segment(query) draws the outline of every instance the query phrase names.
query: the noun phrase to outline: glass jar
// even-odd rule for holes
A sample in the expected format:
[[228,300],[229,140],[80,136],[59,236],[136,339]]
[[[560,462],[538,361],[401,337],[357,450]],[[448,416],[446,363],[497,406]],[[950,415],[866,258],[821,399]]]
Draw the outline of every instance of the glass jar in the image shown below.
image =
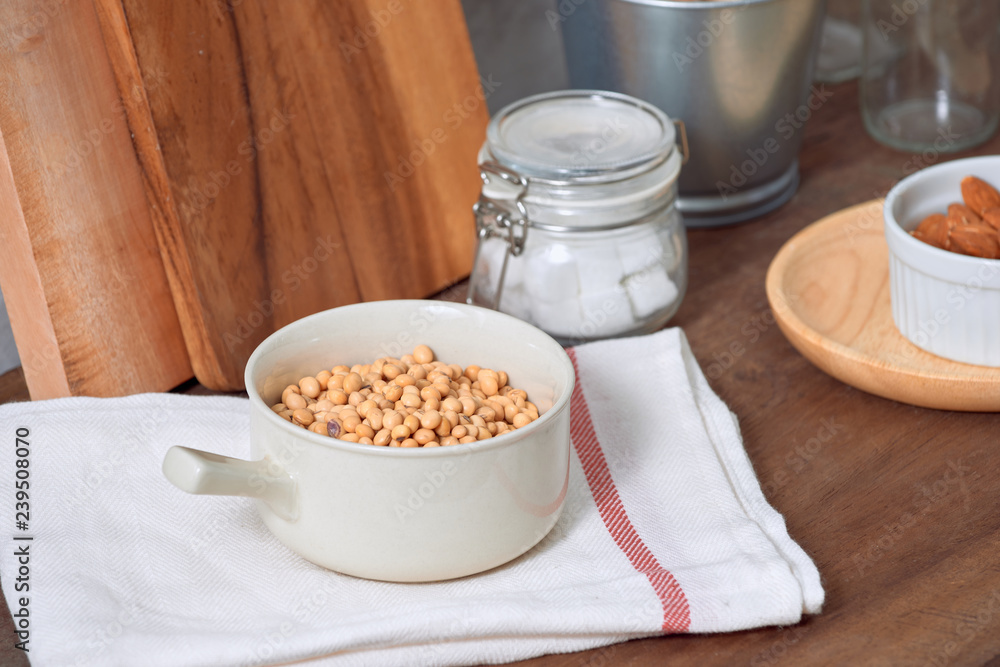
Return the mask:
[[864,45],[863,68],[860,87],[862,117],[869,134],[881,143],[904,151],[942,153],[956,152],[981,144],[994,134],[1000,118],[1000,3],[993,0],[863,0]]
[[[565,346],[598,339],[654,332],[663,327],[679,308],[687,286],[687,247],[685,229],[676,205],[677,178],[688,153],[682,123],[672,121],[660,109],[630,96],[610,92],[572,90],[532,96],[500,110],[491,121],[478,159],[484,186],[474,209],[479,239],[466,302],[491,307],[535,324]],[[680,129],[683,149],[677,146],[675,126]]]
[[861,0],[828,0],[822,27],[822,34],[815,69],[814,80],[823,83],[838,83],[857,78],[861,74],[862,32],[860,25]]

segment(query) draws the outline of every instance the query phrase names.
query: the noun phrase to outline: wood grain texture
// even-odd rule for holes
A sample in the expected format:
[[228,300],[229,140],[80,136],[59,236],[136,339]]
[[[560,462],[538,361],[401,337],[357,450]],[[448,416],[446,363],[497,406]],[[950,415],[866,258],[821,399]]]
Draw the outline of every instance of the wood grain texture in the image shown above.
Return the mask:
[[129,130],[92,3],[11,0],[0,5],[0,123],[8,163],[0,168],[3,215],[0,221],[0,276],[26,377],[33,399],[78,395],[104,396],[167,390],[191,377],[191,370],[152,225]]
[[890,298],[888,247],[883,234],[882,202],[878,200],[842,210],[809,226],[791,238],[776,255],[768,271],[766,281],[767,296],[776,321],[794,346],[818,367],[842,381],[876,395],[924,407],[951,410],[1000,412],[1000,369],[953,362],[920,349],[904,338],[893,323]]
[[[258,343],[276,328],[315,311],[359,301],[429,296],[468,274],[475,241],[471,207],[479,188],[476,156],[488,117],[460,7],[455,0],[419,6],[405,0],[344,2],[257,0],[190,2],[97,0],[106,7],[108,42],[120,45],[119,87],[128,91],[140,77],[146,94],[134,115],[139,134],[155,133],[159,143],[137,144],[168,272],[198,380],[216,390],[239,390],[246,361]],[[118,38],[127,29],[130,40]]]
[[[832,378],[800,354],[780,331],[765,294],[765,275],[776,253],[797,231],[839,210],[885,196],[892,185],[916,169],[955,157],[1000,153],[1000,135],[973,151],[930,159],[885,148],[866,135],[858,108],[857,85],[853,82],[826,87],[833,94],[806,125],[801,155],[802,184],[796,196],[779,210],[744,225],[689,232],[690,282],[683,304],[670,325],[683,327],[710,385],[738,417],[746,449],[769,502],[784,516],[790,534],[816,562],[827,594],[823,612],[795,626],[723,634],[650,638],[567,655],[551,655],[514,663],[520,667],[628,666],[785,667],[842,665],[924,667],[931,665],[1000,665],[1000,602],[991,602],[1000,591],[1000,486],[993,480],[1000,465],[1000,417],[994,414],[943,411],[918,407],[874,396]],[[836,431],[820,433],[826,419]]]
[[[784,207],[756,221],[734,227],[690,232],[690,287],[673,325],[683,327],[712,388],[738,417],[746,449],[769,502],[784,516],[790,534],[816,562],[827,593],[824,611],[796,626],[711,635],[653,637],[568,655],[551,655],[516,663],[524,667],[658,667],[662,666],[751,667],[1000,665],[1000,485],[994,480],[1000,465],[1000,419],[996,415],[926,409],[874,396],[833,379],[802,356],[779,330],[765,294],[765,273],[778,250],[798,231],[829,214],[880,196],[925,159],[880,147],[865,134],[858,110],[855,83],[828,86],[833,95],[806,127],[801,159],[803,181],[798,195]],[[0,613],[0,662],[25,666],[27,656],[13,648],[13,628],[5,605]],[[1000,153],[1000,135],[985,146],[958,156]]]
[[32,390],[37,397],[59,397],[71,395],[68,379],[56,339],[55,327],[48,309],[39,265],[35,261],[29,229],[25,219],[2,133],[0,128],[0,221],[0,287],[6,295],[6,305],[13,333],[18,346],[23,378],[26,371],[32,378]]

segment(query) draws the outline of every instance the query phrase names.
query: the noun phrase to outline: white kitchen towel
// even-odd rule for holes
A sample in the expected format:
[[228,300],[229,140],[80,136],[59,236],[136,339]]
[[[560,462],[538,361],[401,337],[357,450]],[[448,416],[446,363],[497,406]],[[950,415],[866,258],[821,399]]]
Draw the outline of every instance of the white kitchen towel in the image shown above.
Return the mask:
[[[737,420],[710,389],[679,328],[652,335],[583,345],[570,351],[579,376],[570,411],[574,454],[564,512],[552,532],[535,548],[509,564],[480,575],[438,584],[393,584],[362,580],[321,569],[284,548],[264,527],[249,499],[186,495],[164,480],[160,468],[167,448],[180,443],[246,459],[249,445],[248,401],[236,398],[149,394],[116,399],[71,398],[0,406],[4,452],[0,457],[0,518],[6,543],[0,550],[2,590],[34,667],[104,665],[261,665],[301,661],[310,665],[458,665],[507,662],[548,653],[576,651],[663,632],[709,633],[799,622],[802,614],[819,612],[824,596],[817,568],[789,536],[781,516],[767,504],[742,445]],[[25,505],[15,506],[17,490],[26,491]]]

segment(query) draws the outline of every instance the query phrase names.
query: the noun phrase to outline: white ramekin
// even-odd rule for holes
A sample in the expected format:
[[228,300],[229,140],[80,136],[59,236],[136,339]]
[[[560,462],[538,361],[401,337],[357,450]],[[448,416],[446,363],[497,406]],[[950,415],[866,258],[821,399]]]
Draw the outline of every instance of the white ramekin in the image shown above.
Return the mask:
[[935,212],[945,213],[949,204],[962,201],[960,182],[967,176],[976,176],[991,184],[1000,185],[1000,156],[985,156],[951,161],[924,169],[902,180],[889,192],[884,205],[885,234],[889,249],[891,302],[894,321],[901,334],[918,347],[941,357],[964,363],[1000,367],[1000,260],[980,259],[939,249],[919,241],[909,234],[925,217]]

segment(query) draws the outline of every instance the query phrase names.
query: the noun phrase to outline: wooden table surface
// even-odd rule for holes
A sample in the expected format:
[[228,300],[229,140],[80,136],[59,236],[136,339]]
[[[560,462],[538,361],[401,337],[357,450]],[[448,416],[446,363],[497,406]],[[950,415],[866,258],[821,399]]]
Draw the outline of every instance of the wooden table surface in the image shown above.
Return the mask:
[[[545,656],[518,664],[534,667],[621,665],[1000,665],[1000,482],[1000,416],[923,409],[872,396],[825,375],[793,349],[775,324],[764,293],[764,277],[769,263],[782,244],[804,226],[839,209],[884,195],[900,178],[918,168],[956,157],[1000,152],[1000,136],[975,151],[948,156],[903,154],[876,144],[863,130],[854,82],[826,87],[830,95],[807,124],[801,159],[802,184],[795,198],[775,213],[738,227],[690,231],[690,289],[673,324],[683,328],[713,388],[738,416],[748,452],[769,501],[786,519],[789,533],[816,561],[827,593],[823,613],[794,626],[718,635],[672,636],[633,641],[579,654]],[[15,649],[10,613],[4,604],[0,625],[0,665],[25,665],[25,656]],[[26,397],[17,370],[0,379],[0,401]],[[198,392],[200,388],[188,384],[179,391]]]

